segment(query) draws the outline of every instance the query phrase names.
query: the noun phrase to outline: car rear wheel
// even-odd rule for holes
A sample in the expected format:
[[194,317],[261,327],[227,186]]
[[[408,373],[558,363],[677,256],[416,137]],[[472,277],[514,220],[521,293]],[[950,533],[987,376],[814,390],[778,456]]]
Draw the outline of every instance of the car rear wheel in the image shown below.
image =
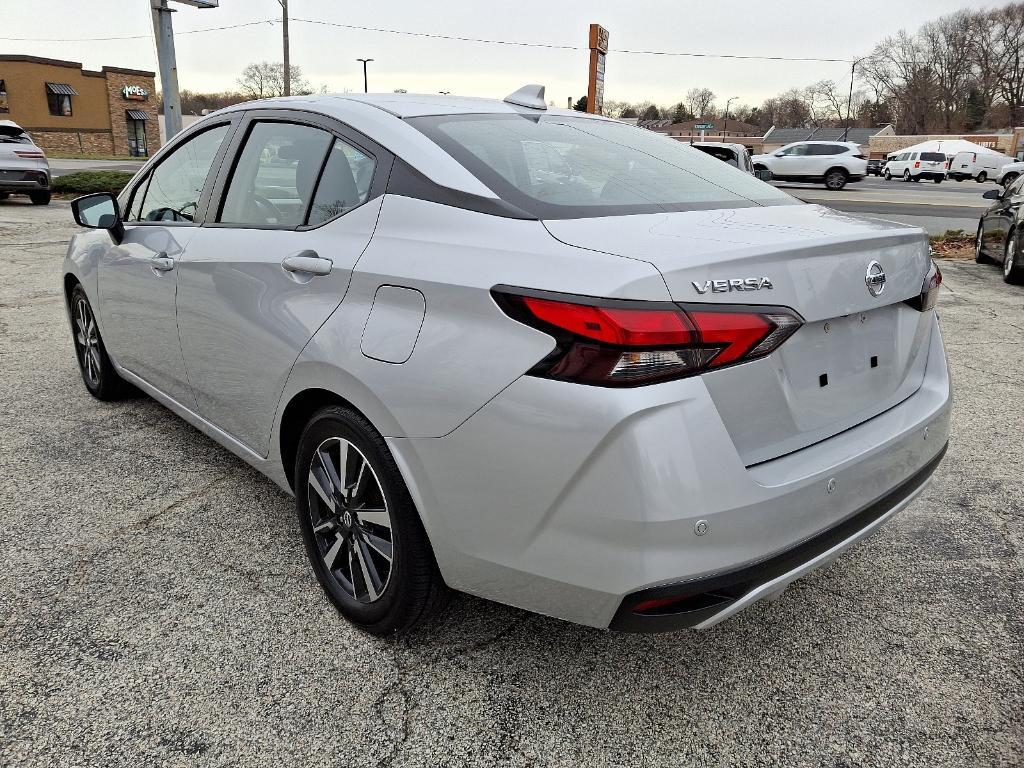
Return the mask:
[[831,190],[837,191],[843,189],[847,182],[847,173],[841,169],[832,169],[826,174],[824,182],[826,187]]
[[51,194],[48,190],[44,192],[33,192],[29,195],[32,205],[48,205],[51,201]]
[[986,171],[981,171],[976,178],[977,183],[984,183],[988,179]]
[[71,321],[76,355],[83,381],[88,391],[99,400],[108,401],[120,399],[134,392],[133,388],[118,375],[107,353],[90,303],[83,288],[79,285],[74,288],[71,297]]
[[934,183],[939,184],[941,184],[943,180],[944,179],[940,178],[937,177],[933,179]]
[[295,495],[300,528],[313,571],[330,601],[347,619],[370,634],[382,635],[408,631],[444,604],[448,591],[439,573],[429,541],[405,483],[383,438],[361,414],[341,406],[328,406],[317,413],[308,424],[300,440],[295,467]]
[[1021,259],[1021,242],[1016,229],[1009,237],[1005,246],[1003,268],[1003,278],[1005,282],[1013,284],[1024,284],[1024,264]]

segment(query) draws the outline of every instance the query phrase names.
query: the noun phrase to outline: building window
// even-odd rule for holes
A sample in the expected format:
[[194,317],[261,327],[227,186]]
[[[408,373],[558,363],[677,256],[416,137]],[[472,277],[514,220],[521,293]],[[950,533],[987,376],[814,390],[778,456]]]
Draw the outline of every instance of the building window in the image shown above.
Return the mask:
[[3,79],[0,79],[0,113],[9,113],[9,105],[5,82]]
[[56,116],[72,116],[72,106],[71,97],[78,94],[70,85],[59,83],[48,83],[46,85],[49,110],[50,114]]

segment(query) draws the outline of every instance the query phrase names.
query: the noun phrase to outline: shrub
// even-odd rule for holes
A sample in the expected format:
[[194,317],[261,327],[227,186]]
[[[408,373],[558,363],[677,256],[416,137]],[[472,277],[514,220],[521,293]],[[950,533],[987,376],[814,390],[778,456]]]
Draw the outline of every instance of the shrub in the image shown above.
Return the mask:
[[99,192],[106,192],[117,195],[132,177],[132,173],[122,171],[106,170],[104,171],[81,171],[58,177],[53,180],[51,187],[53,192],[57,194],[81,195]]

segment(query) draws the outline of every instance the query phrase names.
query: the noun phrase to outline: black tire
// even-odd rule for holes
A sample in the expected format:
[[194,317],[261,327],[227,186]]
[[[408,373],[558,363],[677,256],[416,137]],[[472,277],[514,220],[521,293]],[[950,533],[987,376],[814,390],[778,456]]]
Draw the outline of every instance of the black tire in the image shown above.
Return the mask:
[[0,201],[5,200],[9,198],[9,193],[5,192],[0,192]]
[[977,175],[976,180],[979,183],[983,183],[988,180],[987,174],[984,170]]
[[1008,188],[1016,179],[1020,175],[1016,173],[1010,173],[1005,176],[1003,180],[1003,184],[1004,188]]
[[136,394],[137,390],[118,375],[107,353],[97,325],[91,305],[81,285],[76,285],[71,295],[70,306],[70,314],[73,342],[79,367],[83,382],[91,395],[102,401],[114,401]]
[[936,184],[941,184],[943,180],[944,179],[940,178],[937,177],[933,179],[933,182]]
[[48,191],[43,191],[41,192],[31,192],[29,195],[32,205],[48,205],[51,201],[51,193]]
[[833,168],[826,172],[824,179],[824,185],[829,189],[835,191],[843,190],[848,180],[848,175],[846,171],[840,168]]
[[1018,230],[1013,230],[1008,237],[1004,247],[1003,278],[1008,284],[1020,285],[1024,284],[1024,258],[1022,258],[1022,240]]
[[[449,594],[438,569],[429,540],[403,478],[382,436],[361,414],[344,406],[327,406],[315,414],[305,428],[299,442],[294,475],[297,514],[307,554],[316,577],[331,603],[352,623],[372,635],[384,635],[407,632],[443,606]],[[332,500],[328,503],[311,485],[315,480]],[[359,476],[353,483],[348,482],[354,470]],[[336,464],[333,446],[339,445]],[[390,547],[391,561],[384,553]],[[324,461],[334,466],[329,472]]]
[[982,224],[980,223],[977,231],[975,243],[975,261],[979,264],[988,264],[992,263],[992,260],[984,251],[982,232],[983,234]]
[[911,177],[909,169],[905,169],[905,170],[903,174],[903,178],[904,182],[909,182],[911,179]]
[[885,169],[884,174],[883,174],[886,181],[891,181],[892,179],[892,175],[889,169]]

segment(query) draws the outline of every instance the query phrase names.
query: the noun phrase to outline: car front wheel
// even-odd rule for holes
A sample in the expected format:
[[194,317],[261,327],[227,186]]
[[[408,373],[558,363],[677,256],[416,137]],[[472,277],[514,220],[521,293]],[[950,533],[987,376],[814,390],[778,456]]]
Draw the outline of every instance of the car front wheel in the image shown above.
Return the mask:
[[980,223],[976,236],[975,249],[975,257],[976,263],[982,264],[991,263],[991,259],[985,254],[984,243],[983,227]]
[[1024,284],[1024,263],[1021,262],[1021,243],[1016,230],[1009,237],[1005,246],[1003,269],[1003,278],[1005,282],[1013,284]]
[[847,173],[841,169],[833,169],[826,174],[824,182],[826,187],[831,190],[837,191],[843,189],[847,182]]
[[891,173],[887,168],[884,172],[884,177],[886,181],[891,181],[892,177]]
[[341,406],[328,406],[317,413],[308,424],[300,440],[295,467],[296,508],[305,546],[315,575],[330,601],[348,620],[373,635],[383,635],[408,631],[442,605],[448,592],[439,573],[429,541],[405,483],[383,438],[361,414]]
[[1007,188],[1015,181],[1019,174],[1015,173],[1008,173],[1004,178],[1002,183],[1003,183],[1004,188]]
[[97,399],[107,401],[120,399],[132,393],[134,389],[118,375],[107,353],[90,303],[82,287],[77,285],[71,295],[71,319],[74,346],[82,378],[87,390]]

